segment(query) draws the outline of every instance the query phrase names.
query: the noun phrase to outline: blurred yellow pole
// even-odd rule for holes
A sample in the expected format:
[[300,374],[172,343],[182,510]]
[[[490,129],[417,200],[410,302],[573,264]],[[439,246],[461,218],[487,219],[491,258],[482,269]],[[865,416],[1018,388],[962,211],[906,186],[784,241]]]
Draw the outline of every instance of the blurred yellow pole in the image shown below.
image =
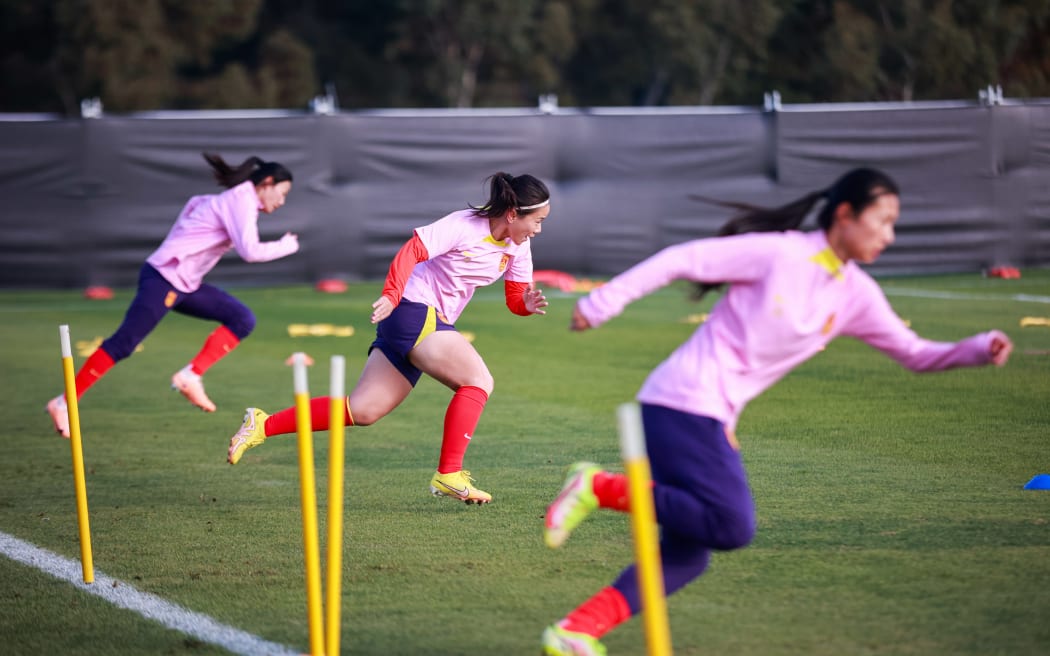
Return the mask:
[[93,583],[94,576],[89,517],[80,426],[77,394],[68,325],[60,325],[60,336],[66,399],[70,432],[70,441],[72,457],[83,577],[84,583]]
[[628,478],[631,511],[630,516],[636,556],[636,569],[642,601],[643,619],[649,656],[670,656],[672,650],[655,513],[652,493],[651,472],[645,444],[644,434],[638,404],[628,403],[618,407],[618,418],[622,456]]
[[329,656],[337,656],[340,652],[343,527],[345,424],[344,410],[345,402],[345,358],[334,354],[331,359],[329,445],[328,526],[327,544],[326,625],[326,648]]
[[312,438],[312,427],[309,395],[307,381],[305,358],[304,353],[296,353],[293,358],[295,411],[297,426],[305,569],[306,576],[307,605],[310,652],[312,656],[324,656],[324,637],[322,603],[315,472]]

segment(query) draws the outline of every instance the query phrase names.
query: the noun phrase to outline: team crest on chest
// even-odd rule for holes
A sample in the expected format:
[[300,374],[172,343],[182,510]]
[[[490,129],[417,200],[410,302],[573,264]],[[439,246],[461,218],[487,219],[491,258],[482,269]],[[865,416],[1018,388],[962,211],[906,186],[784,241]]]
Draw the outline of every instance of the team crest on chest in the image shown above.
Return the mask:
[[822,331],[821,330],[822,335],[826,335],[830,334],[834,326],[835,320],[835,313],[831,313],[828,317],[826,321],[823,326]]
[[506,268],[510,258],[509,254],[503,254],[500,261],[499,268],[499,272],[504,272]]

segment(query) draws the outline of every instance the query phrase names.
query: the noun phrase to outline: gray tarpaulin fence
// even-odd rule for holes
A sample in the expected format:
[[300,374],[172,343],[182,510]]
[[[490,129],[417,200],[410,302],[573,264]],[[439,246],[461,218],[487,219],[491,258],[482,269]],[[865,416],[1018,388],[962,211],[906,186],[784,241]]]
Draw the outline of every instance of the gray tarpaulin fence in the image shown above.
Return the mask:
[[331,277],[353,280],[382,279],[392,255],[416,227],[486,198],[485,177],[497,171],[534,174],[548,182],[552,192],[552,214],[533,247],[536,267],[598,277],[612,275],[672,242],[712,235],[727,215],[723,209],[690,199],[690,193],[773,206],[822,187],[849,168],[861,165],[883,168],[901,183],[903,208],[897,241],[871,270],[876,274],[976,271],[992,265],[1050,266],[1050,102],[985,105],[969,103],[786,106],[775,112],[746,108],[680,108],[572,110],[380,111],[321,115],[282,112],[162,113],[80,119],[0,116],[0,288],[65,288],[92,285],[133,286],[142,261],[161,242],[188,196],[219,191],[199,153],[214,150],[233,163],[253,154],[285,163],[296,178],[286,207],[260,219],[260,233],[269,240],[289,231],[300,234],[301,252],[267,264],[246,264],[231,254],[209,275],[209,282],[234,285],[312,282]]

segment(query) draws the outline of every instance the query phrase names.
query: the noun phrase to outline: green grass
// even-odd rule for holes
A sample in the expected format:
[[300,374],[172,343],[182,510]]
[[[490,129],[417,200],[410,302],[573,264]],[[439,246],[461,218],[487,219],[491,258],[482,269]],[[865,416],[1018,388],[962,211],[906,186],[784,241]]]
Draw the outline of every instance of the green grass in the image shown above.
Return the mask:
[[[758,509],[759,531],[752,547],[715,556],[710,571],[668,601],[676,655],[1043,654],[1050,638],[1050,495],[1020,488],[1033,475],[1050,469],[1050,327],[1018,328],[1021,316],[1050,316],[1050,303],[1016,300],[1015,294],[1050,296],[1050,271],[1027,271],[1019,282],[954,276],[884,280],[893,305],[921,335],[952,341],[996,326],[1009,332],[1018,346],[1009,366],[918,376],[854,340],[839,340],[751,404],[738,427]],[[681,319],[708,308],[688,303],[679,285],[642,300],[601,330],[575,335],[566,329],[575,296],[552,294],[548,316],[523,320],[505,311],[499,286],[481,291],[460,321],[489,365],[497,383],[466,463],[496,502],[486,508],[468,507],[425,493],[439,450],[441,421],[450,392],[426,378],[403,405],[373,427],[348,430],[342,642],[344,654],[535,655],[541,630],[613,578],[631,558],[630,527],[622,514],[598,513],[558,552],[541,543],[542,515],[570,462],[587,458],[618,468],[614,407],[631,398],[648,372],[694,328]],[[306,651],[307,637],[297,456],[294,436],[275,438],[231,468],[224,461],[227,443],[248,404],[276,410],[293,403],[288,354],[303,349],[317,360],[310,374],[313,395],[327,394],[329,356],[346,354],[348,387],[357,379],[372,332],[366,318],[380,285],[359,283],[342,295],[321,295],[303,287],[234,290],[259,316],[256,333],[206,376],[218,413],[201,414],[168,389],[169,376],[192,356],[213,326],[172,314],[144,343],[144,350],[118,366],[81,399],[81,414],[95,567],[106,574],[264,638]],[[0,530],[75,560],[79,551],[69,444],[53,434],[43,404],[62,389],[58,325],[69,324],[74,341],[109,336],[123,315],[132,290],[119,290],[113,301],[86,301],[73,292],[3,292],[0,296],[0,395],[4,410],[0,436]],[[180,635],[0,556],[0,634],[7,654],[221,654],[223,650]],[[611,654],[644,654],[643,625],[638,617],[605,638]],[[353,325],[354,337],[288,337],[290,323]],[[315,437],[322,525],[327,481],[327,433]],[[895,289],[936,290],[980,299],[937,299],[893,294]]]

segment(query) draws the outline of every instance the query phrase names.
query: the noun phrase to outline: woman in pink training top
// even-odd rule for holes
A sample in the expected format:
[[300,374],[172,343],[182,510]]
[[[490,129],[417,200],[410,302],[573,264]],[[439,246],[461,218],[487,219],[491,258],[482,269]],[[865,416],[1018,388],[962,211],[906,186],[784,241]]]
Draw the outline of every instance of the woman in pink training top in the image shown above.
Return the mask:
[[[484,205],[454,212],[433,223],[416,229],[395,257],[389,269],[382,295],[373,305],[371,321],[377,325],[377,333],[358,383],[346,400],[345,425],[368,426],[386,415],[405,399],[424,372],[455,392],[445,414],[440,459],[430,482],[431,493],[477,504],[490,503],[491,495],[475,487],[468,471],[462,469],[464,456],[494,384],[486,364],[468,340],[453,326],[476,290],[503,277],[507,307],[517,315],[545,314],[547,303],[542,292],[532,287],[533,268],[530,239],[539,234],[550,211],[550,194],[543,182],[532,176],[497,173],[490,177],[490,198]],[[296,432],[295,407],[269,415],[257,408],[248,408],[242,428],[232,437],[227,462],[236,464],[247,449],[260,445],[267,437]],[[312,431],[327,430],[329,421],[329,396],[311,400]]]
[[[247,262],[267,262],[295,253],[299,248],[297,236],[288,232],[278,241],[260,242],[257,224],[260,211],[268,214],[283,206],[292,185],[292,174],[281,164],[251,157],[233,169],[219,155],[203,154],[219,184],[228,189],[220,194],[195,196],[188,201],[162,244],[147,259],[140,271],[137,291],[121,325],[85,362],[75,378],[78,399],[117,362],[128,357],[170,310],[221,324],[206,340],[201,350],[187,365],[172,376],[172,388],[181,392],[191,403],[208,412],[215,412],[216,406],[205,393],[201,377],[213,364],[234,349],[255,327],[255,318],[250,309],[229,293],[203,282],[203,278],[232,247]],[[46,405],[57,432],[69,438],[68,417],[64,395],[58,395]]]
[[[703,573],[712,551],[737,549],[750,543],[755,531],[755,510],[733,430],[745,404],[841,334],[860,339],[917,373],[1006,362],[1013,345],[1006,335],[994,330],[952,344],[921,339],[896,316],[876,282],[857,265],[872,263],[892,242],[900,208],[898,187],[886,174],[870,169],[856,169],[828,187],[775,210],[732,203],[742,213],[725,225],[718,238],[693,241],[667,248],[616,277],[577,303],[570,328],[581,331],[596,327],[620,313],[627,304],[680,278],[698,283],[701,294],[724,283],[729,287],[703,324],[649,376],[638,393],[652,474],[656,518],[662,527],[660,543],[667,595],[676,591]],[[543,633],[544,653],[557,656],[606,654],[598,638],[639,611],[640,598],[633,564],[615,580]],[[628,511],[627,481],[623,474],[608,473],[592,463],[576,463],[545,517],[545,539],[549,547],[559,547],[586,516],[596,508]],[[820,203],[817,232],[797,232],[808,212]]]

